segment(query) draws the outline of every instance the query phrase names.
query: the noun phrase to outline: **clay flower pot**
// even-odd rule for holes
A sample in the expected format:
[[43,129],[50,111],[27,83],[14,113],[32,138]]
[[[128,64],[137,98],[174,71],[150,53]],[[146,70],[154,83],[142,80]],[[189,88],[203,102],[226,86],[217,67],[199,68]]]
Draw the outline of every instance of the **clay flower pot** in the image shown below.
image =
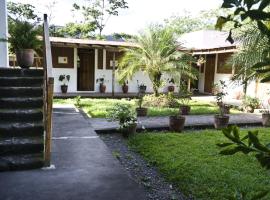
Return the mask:
[[125,92],[125,94],[129,92],[128,91],[129,88],[127,84],[126,84],[122,86],[122,90],[124,94]]
[[22,68],[29,68],[33,66],[34,60],[34,50],[32,49],[19,49],[21,50],[16,50],[16,57],[18,65]]
[[138,117],[142,117],[147,116],[147,113],[148,109],[144,107],[138,107],[137,109],[136,107],[136,112]]
[[63,94],[66,94],[68,89],[68,86],[66,85],[61,85],[61,90]]
[[189,115],[191,108],[190,106],[186,105],[181,105],[179,110],[181,115]]
[[222,129],[227,127],[229,122],[229,116],[223,115],[225,116],[219,115],[215,115],[214,120],[214,125],[216,129]]
[[124,128],[121,130],[123,137],[129,137],[135,135],[137,127],[137,123],[133,123],[135,124],[130,124],[128,127]]
[[184,129],[185,119],[186,118],[180,115],[177,116],[170,116],[169,119],[169,128],[171,131],[180,132]]
[[105,85],[101,83],[99,89],[100,89],[100,93],[105,93],[106,89],[106,85]]
[[175,87],[171,85],[172,86],[168,86],[168,92],[174,92],[175,88]]
[[262,122],[263,126],[270,127],[270,114],[268,113],[263,113],[262,116]]

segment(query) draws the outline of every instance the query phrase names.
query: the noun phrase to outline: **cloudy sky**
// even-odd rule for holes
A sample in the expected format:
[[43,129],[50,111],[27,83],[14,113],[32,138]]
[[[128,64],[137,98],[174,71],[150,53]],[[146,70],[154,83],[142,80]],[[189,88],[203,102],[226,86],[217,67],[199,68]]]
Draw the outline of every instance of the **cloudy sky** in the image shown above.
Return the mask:
[[[120,12],[120,16],[116,17],[111,17],[106,28],[105,27],[104,33],[107,34],[117,32],[124,32],[132,34],[140,30],[148,24],[154,22],[162,22],[166,18],[168,18],[173,15],[182,14],[185,10],[190,12],[194,15],[198,14],[200,11],[212,9],[217,8],[222,4],[222,0],[126,0],[129,5],[129,9]],[[73,2],[79,4],[85,0],[55,0],[57,3],[54,7],[53,12],[52,24],[63,25],[68,22],[74,22],[74,16],[71,11]],[[40,13],[46,12],[47,8],[46,8],[53,0],[8,0],[15,2],[28,3],[34,5]]]

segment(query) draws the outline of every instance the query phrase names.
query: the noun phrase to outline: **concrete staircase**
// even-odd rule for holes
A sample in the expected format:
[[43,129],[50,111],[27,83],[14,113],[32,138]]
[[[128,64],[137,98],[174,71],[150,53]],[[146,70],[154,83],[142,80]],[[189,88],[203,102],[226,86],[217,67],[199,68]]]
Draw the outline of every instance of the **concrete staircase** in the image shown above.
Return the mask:
[[44,74],[43,70],[25,69],[20,69],[0,68],[0,171],[13,170],[20,170],[38,168],[43,166],[44,160],[44,133],[43,110],[43,78]]

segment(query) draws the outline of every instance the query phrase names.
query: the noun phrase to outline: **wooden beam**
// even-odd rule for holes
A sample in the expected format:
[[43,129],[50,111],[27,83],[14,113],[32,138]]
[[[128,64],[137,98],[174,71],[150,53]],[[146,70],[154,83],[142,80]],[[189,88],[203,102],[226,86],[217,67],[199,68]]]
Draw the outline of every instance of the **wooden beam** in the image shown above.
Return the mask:
[[112,95],[114,98],[115,88],[115,68],[116,60],[115,62],[116,56],[114,51],[113,54],[113,63],[112,78]]

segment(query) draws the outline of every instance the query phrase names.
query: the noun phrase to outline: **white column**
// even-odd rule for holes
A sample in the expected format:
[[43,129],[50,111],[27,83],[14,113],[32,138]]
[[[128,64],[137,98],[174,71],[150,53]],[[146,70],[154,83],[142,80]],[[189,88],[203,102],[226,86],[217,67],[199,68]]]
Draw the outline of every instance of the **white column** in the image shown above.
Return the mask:
[[0,67],[7,67],[9,66],[8,57],[8,44],[6,40],[7,40],[8,36],[7,16],[7,7],[6,0],[0,0],[0,36]]

